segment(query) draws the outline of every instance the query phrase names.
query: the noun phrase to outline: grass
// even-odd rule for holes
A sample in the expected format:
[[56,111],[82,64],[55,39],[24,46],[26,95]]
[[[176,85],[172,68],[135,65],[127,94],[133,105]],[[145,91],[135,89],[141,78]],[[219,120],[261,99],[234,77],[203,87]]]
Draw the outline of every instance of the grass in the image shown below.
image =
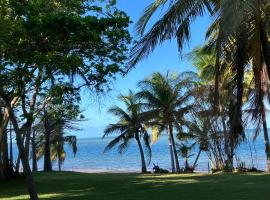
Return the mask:
[[[64,200],[104,200],[108,199],[113,200],[168,200],[170,199],[195,200],[265,200],[270,199],[270,192],[269,188],[270,182],[270,174],[228,174],[206,175],[200,174],[178,175],[161,175],[117,174],[91,174],[67,172],[58,173],[57,171],[52,173],[39,173],[35,174],[35,179],[41,199]],[[29,199],[23,180],[16,180],[0,185],[0,200],[22,200]]]

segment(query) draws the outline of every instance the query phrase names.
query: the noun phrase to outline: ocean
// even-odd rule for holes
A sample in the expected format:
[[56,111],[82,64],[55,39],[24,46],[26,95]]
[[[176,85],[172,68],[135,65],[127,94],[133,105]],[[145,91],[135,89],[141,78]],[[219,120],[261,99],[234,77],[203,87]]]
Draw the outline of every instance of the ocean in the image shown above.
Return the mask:
[[[78,150],[76,156],[74,157],[70,146],[65,145],[66,153],[66,159],[62,166],[62,170],[70,171],[91,172],[140,172],[141,167],[139,150],[135,142],[131,142],[129,147],[122,155],[118,154],[117,148],[104,153],[104,148],[112,138],[100,139],[102,138],[91,138],[87,139],[78,139],[77,144]],[[266,162],[265,158],[264,145],[262,134],[254,142],[252,139],[252,131],[249,131],[249,136],[246,141],[237,149],[237,155],[242,162],[245,162],[246,167],[255,167],[264,171]],[[170,170],[170,161],[168,143],[166,135],[164,135],[154,144],[152,146],[152,159],[147,168],[151,171],[154,163],[165,169]],[[196,171],[203,172],[207,172],[209,160],[205,152],[203,152],[199,159]],[[189,159],[189,163],[192,164],[198,152],[198,147],[195,147],[192,152],[195,155]],[[43,166],[43,160],[41,159],[38,163],[39,170],[42,170]],[[184,167],[184,158],[179,157],[181,167]],[[53,162],[53,168],[57,171],[57,163]],[[14,156],[18,151],[14,148]]]

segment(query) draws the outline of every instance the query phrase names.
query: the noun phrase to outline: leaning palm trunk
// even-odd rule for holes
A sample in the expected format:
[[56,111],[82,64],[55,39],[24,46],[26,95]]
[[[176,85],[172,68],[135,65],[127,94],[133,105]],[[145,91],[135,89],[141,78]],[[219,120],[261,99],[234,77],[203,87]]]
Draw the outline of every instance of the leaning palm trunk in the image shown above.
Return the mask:
[[270,146],[268,132],[266,118],[265,110],[263,110],[262,115],[263,124],[264,140],[265,147],[266,159],[266,165],[267,163],[266,170],[268,172],[270,172]]
[[193,169],[195,169],[199,158],[202,151],[201,147],[200,149],[195,160],[193,165]]
[[141,160],[141,171],[142,173],[146,173],[147,172],[145,159],[143,149],[138,135],[136,136],[135,137],[139,148]]
[[178,157],[175,143],[173,134],[173,130],[171,125],[169,125],[169,132],[171,139],[172,143],[172,147],[175,161],[176,171],[178,174],[180,171],[180,169]]

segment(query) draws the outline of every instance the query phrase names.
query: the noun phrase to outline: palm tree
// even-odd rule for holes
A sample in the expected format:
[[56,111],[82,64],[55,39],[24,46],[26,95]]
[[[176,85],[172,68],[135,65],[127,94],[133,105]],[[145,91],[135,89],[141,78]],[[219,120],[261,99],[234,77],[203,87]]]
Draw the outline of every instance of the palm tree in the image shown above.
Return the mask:
[[[220,71],[219,82],[217,89],[219,90],[219,95],[223,98],[218,98],[218,102],[212,98],[208,98],[215,95],[215,90],[213,89],[215,86],[215,71],[216,59],[217,61],[215,50],[211,49],[209,50],[207,44],[205,45],[207,46],[195,48],[189,55],[188,53],[188,57],[192,62],[193,66],[197,67],[198,74],[201,80],[200,81],[201,86],[196,89],[195,93],[197,93],[197,99],[202,99],[202,103],[209,102],[209,108],[203,108],[208,110],[208,116],[212,115],[219,119],[221,123],[222,130],[217,131],[219,132],[223,132],[224,136],[223,136],[226,159],[231,166],[233,166],[233,161],[234,151],[236,147],[245,137],[244,132],[241,134],[236,134],[234,127],[235,127],[235,106],[237,103],[237,95],[234,93],[236,81],[235,81],[233,65],[229,60],[224,59],[219,61],[220,66],[222,66],[222,70]],[[247,70],[244,71],[242,98],[242,103],[246,103],[249,99],[248,98],[248,93],[252,78],[252,74]],[[209,97],[203,98],[204,95],[208,95]],[[241,124],[245,121],[241,119]]]
[[[197,142],[190,144],[189,145],[187,141],[184,143],[182,143],[178,145],[178,152],[181,157],[185,159],[185,172],[189,172],[189,170],[194,170],[193,166],[190,166],[188,162],[189,158],[193,157],[195,155],[192,153],[192,149],[195,147],[196,143]],[[198,158],[197,156],[195,163],[197,163],[198,159]],[[200,150],[198,155],[200,155],[200,151],[201,152]]]
[[252,79],[252,83],[249,88],[249,98],[250,100],[248,105],[248,109],[245,110],[247,111],[250,117],[251,114],[251,119],[255,124],[255,132],[254,139],[256,139],[258,135],[259,135],[261,131],[261,127],[263,127],[263,132],[265,149],[266,157],[266,171],[269,172],[270,170],[270,144],[266,116],[267,110],[266,105],[265,107],[266,102],[270,102],[270,91],[269,89],[270,83],[268,75],[266,72],[266,66],[264,66],[261,72],[261,82],[257,83],[254,77]]
[[[73,121],[69,120],[65,120],[61,119],[56,122],[54,122],[54,124],[50,129],[51,132],[49,140],[50,140],[49,145],[49,157],[50,167],[52,170],[52,161],[56,161],[57,159],[58,165],[58,170],[61,171],[61,167],[66,157],[65,144],[68,144],[72,149],[72,151],[75,157],[77,150],[77,140],[76,136],[70,135],[66,135],[66,131],[64,130],[81,130],[74,126]],[[41,159],[45,155],[46,151],[45,153],[47,147],[45,146],[47,141],[46,135],[44,133],[44,127],[40,126],[40,124],[36,124],[34,128],[36,133],[34,134],[38,134],[37,137],[34,142],[35,142],[35,152],[33,152],[33,156],[35,154],[37,160]]]
[[141,141],[141,137],[143,139],[145,146],[149,156],[149,164],[151,160],[151,151],[149,135],[148,135],[146,127],[144,126],[143,119],[142,114],[141,116],[142,105],[135,96],[133,92],[129,90],[129,94],[125,96],[123,95],[119,96],[119,100],[123,102],[126,107],[126,111],[117,106],[110,108],[108,112],[118,117],[119,121],[114,124],[109,124],[106,128],[104,132],[103,138],[104,138],[114,133],[118,134],[106,147],[104,151],[106,152],[114,147],[119,143],[118,150],[120,154],[129,146],[131,140],[135,139],[139,148],[141,160],[141,172],[146,174],[147,170],[146,163],[143,148]]
[[[247,1],[237,0],[157,0],[146,7],[143,14],[137,23],[137,32],[141,37],[135,46],[132,51],[130,65],[132,66],[136,64],[142,59],[148,56],[155,48],[158,44],[176,37],[180,53],[185,42],[189,41],[191,35],[190,28],[192,22],[198,17],[211,14],[214,20],[207,33],[206,36],[210,37],[215,40],[211,44],[216,48],[216,58],[224,58],[225,54],[233,55],[234,63],[236,70],[235,72],[238,76],[238,86],[240,87],[242,75],[241,68],[246,66],[249,61],[253,59],[257,71],[260,69],[260,63],[265,62],[269,76],[270,72],[270,46],[268,30],[269,30],[270,2],[266,1],[250,0]],[[145,33],[146,27],[153,15],[162,7],[167,7],[167,9],[161,16],[152,26],[149,31]],[[216,73],[219,71],[218,60]],[[232,51],[227,51],[229,49]]]
[[181,127],[184,123],[184,115],[191,108],[187,104],[190,98],[190,95],[187,91],[187,86],[190,85],[190,78],[195,74],[189,73],[184,73],[180,75],[173,73],[168,73],[164,76],[159,73],[154,73],[151,77],[139,82],[139,87],[141,87],[141,91],[137,93],[136,97],[138,97],[145,101],[143,103],[146,110],[143,114],[148,121],[148,124],[153,127],[156,127],[158,134],[161,134],[163,130],[167,130],[171,160],[172,172],[180,172],[180,168],[177,153],[173,132],[174,128],[181,129]]
[[51,160],[53,161],[57,160],[58,162],[58,170],[61,171],[61,167],[66,157],[66,152],[64,146],[66,144],[68,144],[72,149],[72,150],[74,157],[75,157],[77,150],[77,140],[76,136],[70,135],[65,135],[65,129],[79,130],[70,123],[72,122],[66,122],[62,121],[62,123],[58,123],[56,127],[55,128],[55,132],[51,142]]
[[[261,85],[261,72],[264,65],[266,66],[266,73],[270,76],[270,53],[269,30],[270,2],[266,0],[249,0],[245,1],[239,0],[161,0],[155,1],[146,8],[142,16],[137,23],[137,31],[140,36],[139,40],[132,50],[130,64],[131,67],[135,65],[141,60],[146,57],[155,49],[157,45],[165,41],[173,38],[177,39],[180,54],[185,42],[189,41],[191,35],[190,28],[191,23],[199,16],[210,14],[214,19],[212,24],[206,34],[207,38],[210,39],[209,46],[215,50],[216,63],[215,64],[215,101],[217,101],[219,96],[218,84],[220,75],[224,68],[228,67],[232,69],[232,84],[231,93],[236,93],[235,97],[236,101],[231,105],[232,109],[231,114],[233,118],[231,122],[234,137],[242,137],[244,130],[242,113],[245,69],[249,68],[252,65],[255,80],[257,85]],[[165,12],[153,25],[147,33],[145,30],[146,26],[155,12],[166,5],[168,9]],[[221,65],[222,60],[226,60],[231,65],[223,66]],[[257,95],[262,99],[262,93],[258,92],[262,89],[257,89]]]
[[[141,60],[146,57],[155,49],[157,45],[167,40],[170,40],[174,38],[178,38],[177,39],[179,50],[181,52],[185,42],[189,41],[191,35],[190,28],[191,23],[197,18],[195,17],[201,16],[213,10],[216,1],[198,0],[157,0],[159,1],[154,1],[145,9],[143,14],[137,23],[136,27],[138,35],[141,36],[139,40],[132,50],[131,57],[130,66],[134,66],[136,64]],[[153,25],[147,33],[145,33],[145,29],[151,18],[159,9],[167,6],[168,8],[166,11]]]

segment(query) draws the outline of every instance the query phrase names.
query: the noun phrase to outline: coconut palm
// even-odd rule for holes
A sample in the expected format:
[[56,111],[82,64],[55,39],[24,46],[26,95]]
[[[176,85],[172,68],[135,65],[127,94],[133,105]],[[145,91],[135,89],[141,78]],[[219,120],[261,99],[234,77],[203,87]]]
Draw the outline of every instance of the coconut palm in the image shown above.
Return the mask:
[[[189,41],[191,35],[190,28],[191,24],[197,17],[205,15],[212,15],[214,20],[206,35],[215,38],[214,47],[215,45],[217,58],[224,58],[224,53],[233,53],[235,67],[239,76],[239,82],[241,79],[241,66],[245,66],[253,57],[257,68],[260,68],[259,64],[262,57],[267,66],[268,75],[270,72],[270,43],[268,38],[270,6],[270,2],[266,0],[261,1],[255,0],[241,1],[243,0],[160,0],[152,2],[145,10],[143,14],[137,23],[137,32],[141,37],[133,49],[130,64],[134,65],[142,59],[148,56],[155,48],[158,44],[176,37],[180,53],[185,42]],[[148,32],[145,31],[148,24],[152,16],[162,7],[168,8],[154,24],[153,24]],[[235,51],[226,51],[228,48]]]
[[[133,49],[132,52],[130,64],[132,66],[136,64],[141,60],[146,57],[155,49],[157,45],[165,41],[170,39],[177,38],[179,50],[181,53],[184,43],[190,39],[191,32],[190,31],[190,25],[198,16],[202,16],[208,12],[212,12],[213,2],[216,1],[194,0],[160,0],[156,1],[154,0],[145,10],[143,14],[137,23],[136,27],[138,35],[142,36],[141,37]],[[150,29],[149,31],[145,33],[145,29],[151,18],[158,10],[163,7],[169,8],[163,14],[160,19],[158,19]]]
[[[196,144],[196,142],[191,144],[190,144],[186,141],[187,142],[183,142],[178,145],[178,153],[181,157],[185,159],[185,172],[189,172],[191,169],[192,173],[194,169],[192,165],[191,167],[188,162],[189,159],[195,155],[195,154],[192,153],[192,151]],[[201,151],[200,150],[198,155],[199,155]]]
[[175,128],[181,129],[181,125],[183,125],[185,121],[183,116],[187,113],[191,106],[187,105],[191,96],[190,95],[187,89],[187,86],[190,85],[190,78],[195,74],[191,73],[184,73],[180,75],[173,73],[167,73],[165,76],[160,73],[153,73],[151,77],[139,82],[139,86],[142,90],[135,95],[143,100],[144,107],[146,111],[143,114],[148,121],[148,125],[155,127],[157,133],[160,134],[165,130],[167,131],[171,161],[172,172],[180,172],[180,168],[177,153],[173,132]]
[[[191,23],[199,16],[208,15],[212,15],[213,22],[206,34],[207,38],[212,40],[208,45],[215,50],[216,63],[215,64],[215,98],[217,102],[219,94],[218,84],[221,73],[228,66],[233,70],[231,75],[232,79],[232,86],[231,93],[236,93],[235,97],[236,102],[232,104],[232,131],[235,137],[242,137],[244,130],[242,116],[242,112],[245,69],[252,65],[256,82],[256,85],[261,85],[261,77],[260,73],[264,64],[266,67],[266,71],[270,76],[270,54],[269,29],[270,2],[266,0],[261,1],[257,0],[249,0],[245,1],[241,0],[158,0],[149,5],[145,10],[144,13],[137,23],[137,31],[140,36],[139,40],[132,50],[131,57],[130,66],[133,66],[146,57],[155,49],[157,45],[167,40],[176,38],[180,53],[181,53],[185,42],[189,41],[191,35],[190,28]],[[153,14],[162,7],[168,8],[155,23],[151,27],[149,31],[145,32],[145,28]],[[226,60],[231,65],[223,66],[219,65],[222,60]],[[257,96],[261,95],[259,88]]]
[[[195,48],[189,55],[188,53],[188,58],[192,61],[193,65],[197,68],[198,74],[201,80],[202,85],[196,89],[195,94],[197,93],[197,99],[202,99],[201,104],[208,103],[208,108],[202,108],[205,109],[209,112],[207,116],[213,116],[217,118],[220,122],[222,128],[216,132],[223,132],[223,138],[225,147],[225,154],[230,165],[233,166],[233,159],[234,151],[236,147],[245,137],[244,132],[241,134],[235,134],[234,128],[235,110],[235,106],[237,102],[237,97],[234,92],[234,87],[235,81],[233,73],[233,65],[230,61],[223,59],[218,63],[224,68],[220,72],[219,82],[218,87],[220,97],[217,102],[212,98],[208,98],[215,96],[214,90],[215,84],[215,74],[216,54],[214,50],[208,51],[207,47],[203,47]],[[243,95],[242,102],[244,103],[248,101],[248,89],[252,80],[250,71],[244,70],[243,89]],[[208,95],[207,99],[202,97]]]
[[[62,123],[59,123],[55,129],[56,132],[55,133],[53,136],[51,143],[51,160],[53,161],[57,160],[58,164],[58,170],[61,171],[61,167],[66,158],[66,152],[64,146],[66,144],[68,144],[72,149],[73,154],[75,157],[77,150],[77,140],[76,136],[70,135],[65,135],[65,131],[64,130],[66,126],[67,128],[67,122],[66,124]],[[69,129],[78,130],[78,129],[73,126],[69,125]]]
[[249,98],[250,100],[248,105],[247,106],[248,108],[246,109],[247,113],[251,115],[251,120],[254,122],[255,126],[255,132],[254,139],[256,139],[260,133],[261,131],[261,126],[263,129],[264,143],[265,147],[266,159],[266,171],[269,172],[270,170],[270,144],[266,118],[267,114],[266,102],[270,102],[270,92],[269,88],[270,84],[268,75],[266,72],[266,67],[265,65],[263,69],[261,72],[261,81],[260,85],[257,85],[253,76],[251,87],[250,85],[249,89]]
[[[50,154],[49,152],[50,158],[49,157],[50,164],[53,160],[58,162],[58,167],[59,171],[61,171],[61,167],[66,157],[65,144],[68,144],[72,149],[72,151],[75,157],[77,150],[77,140],[76,136],[70,135],[66,135],[66,130],[81,130],[74,126],[73,122],[69,120],[65,120],[61,119],[54,123],[54,124],[50,129],[51,132],[49,140],[50,140],[49,146]],[[46,150],[45,144],[47,139],[45,135],[44,134],[44,127],[40,126],[42,124],[36,124],[35,129],[37,136],[36,140],[32,142],[35,142],[35,152],[33,152],[33,156],[35,154],[37,160],[41,159],[44,155]]]
[[126,105],[126,110],[123,109],[117,106],[110,108],[108,112],[114,115],[119,119],[117,123],[109,124],[106,128],[104,132],[103,138],[116,133],[117,135],[106,147],[104,151],[106,152],[114,147],[119,143],[118,150],[120,154],[124,152],[129,145],[131,140],[135,139],[139,148],[140,155],[141,159],[141,172],[146,174],[147,170],[143,146],[141,142],[141,137],[143,140],[149,157],[148,164],[149,164],[151,160],[151,154],[150,139],[145,126],[144,127],[143,118],[141,114],[142,105],[135,96],[133,92],[129,90],[129,94],[125,96],[123,95],[119,96],[119,100]]

